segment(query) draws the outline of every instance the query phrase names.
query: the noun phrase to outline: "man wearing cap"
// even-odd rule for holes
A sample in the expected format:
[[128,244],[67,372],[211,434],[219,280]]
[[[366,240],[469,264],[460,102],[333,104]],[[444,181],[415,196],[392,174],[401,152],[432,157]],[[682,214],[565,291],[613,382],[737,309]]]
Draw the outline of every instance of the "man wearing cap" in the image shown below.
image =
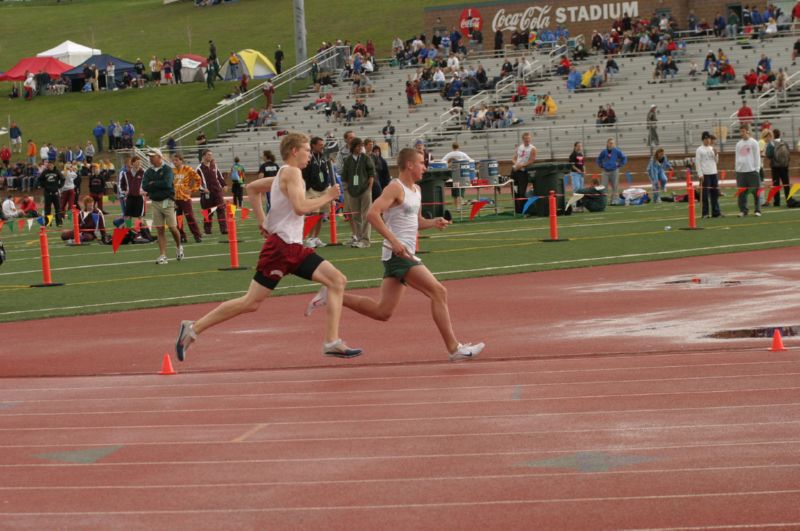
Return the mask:
[[657,106],[654,104],[652,104],[646,118],[648,131],[648,140],[647,142],[650,147],[655,147],[660,143],[657,131],[657,125],[656,127],[657,117],[656,118],[657,110]]
[[532,165],[536,160],[537,154],[537,148],[531,143],[532,137],[531,133],[527,131],[522,134],[522,144],[516,146],[512,160],[512,169],[511,178],[514,184],[514,206],[516,214],[522,214],[523,212],[527,189],[529,185],[528,167]]
[[156,262],[159,265],[166,265],[168,261],[166,255],[166,244],[165,225],[168,227],[174,239],[177,249],[177,261],[184,259],[184,252],[180,240],[180,235],[177,229],[175,210],[173,176],[172,169],[163,162],[163,155],[159,149],[154,148],[149,150],[148,154],[151,166],[144,174],[142,188],[149,196],[153,213],[153,223],[157,230],[160,255]]
[[55,168],[53,161],[45,159],[45,167],[38,179],[38,186],[42,188],[44,193],[44,213],[46,218],[50,217],[51,206],[55,211],[56,226],[62,226],[62,212],[60,209],[60,189],[64,186],[65,179],[61,172]]
[[227,188],[224,177],[216,165],[213,154],[210,149],[204,149],[201,154],[201,159],[202,163],[195,169],[201,178],[201,186],[200,190],[201,194],[201,209],[208,209],[209,211],[207,219],[204,223],[204,232],[209,235],[211,234],[213,213],[209,209],[216,208],[217,216],[221,235],[228,234],[227,225],[225,217],[225,210],[224,193],[227,192]]
[[760,175],[761,165],[760,149],[757,141],[750,136],[750,127],[746,124],[741,124],[740,129],[741,140],[737,142],[735,150],[735,166],[737,185],[740,192],[738,196],[739,217],[748,216],[747,195],[753,194],[755,202],[755,216],[761,217],[758,189],[761,183]]
[[716,137],[706,130],[701,135],[702,141],[702,145],[697,148],[696,152],[695,163],[696,171],[700,180],[702,204],[702,217],[705,218],[722,216],[719,204],[719,185],[717,167],[719,157],[714,146]]

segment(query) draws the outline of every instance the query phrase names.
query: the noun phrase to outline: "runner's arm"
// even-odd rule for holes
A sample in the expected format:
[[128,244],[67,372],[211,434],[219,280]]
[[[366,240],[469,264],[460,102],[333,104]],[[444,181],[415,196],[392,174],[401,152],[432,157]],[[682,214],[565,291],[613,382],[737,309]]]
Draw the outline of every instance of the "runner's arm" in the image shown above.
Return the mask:
[[307,199],[305,195],[305,189],[301,172],[298,168],[287,168],[283,170],[281,185],[285,187],[284,193],[292,205],[296,215],[304,215],[309,212],[317,210],[321,207],[338,198],[340,194],[340,189],[338,185],[333,185],[326,190],[321,197],[313,199]]
[[383,215],[388,209],[402,202],[402,188],[399,184],[392,182],[385,188],[380,196],[373,203],[367,215],[368,222],[378,231],[391,246],[393,254],[410,258],[410,256],[404,245],[400,242],[384,222]]

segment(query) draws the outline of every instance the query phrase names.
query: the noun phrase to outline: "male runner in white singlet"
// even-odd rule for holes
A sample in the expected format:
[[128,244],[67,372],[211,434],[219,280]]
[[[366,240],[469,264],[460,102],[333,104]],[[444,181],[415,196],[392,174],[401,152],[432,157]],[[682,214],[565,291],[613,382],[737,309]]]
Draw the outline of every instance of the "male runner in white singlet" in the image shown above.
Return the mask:
[[[418,230],[430,228],[443,229],[451,223],[443,218],[425,219],[420,216],[421,196],[420,189],[415,183],[420,180],[425,169],[422,155],[412,148],[400,150],[397,160],[400,176],[389,184],[369,210],[368,221],[384,238],[382,253],[384,272],[379,301],[362,296],[345,293],[343,302],[344,306],[373,319],[387,321],[395,311],[407,284],[430,298],[433,318],[445,343],[451,361],[459,361],[476,357],[484,347],[484,343],[470,344],[460,344],[453,331],[447,303],[447,290],[414,254]],[[306,311],[307,317],[314,309],[330,303],[330,291],[324,286],[312,300]]]
[[[256,273],[245,296],[225,302],[195,322],[185,320],[181,324],[175,349],[178,359],[183,362],[186,351],[202,331],[246,312],[255,312],[284,276],[291,274],[323,284],[328,294],[327,319],[323,349],[325,355],[346,358],[358,356],[362,350],[348,347],[338,336],[342,302],[346,279],[333,265],[303,245],[304,214],[317,209],[339,197],[339,187],[334,185],[318,198],[306,200],[304,183],[301,172],[310,159],[309,137],[292,132],[281,140],[280,153],[285,163],[276,176],[259,179],[247,185],[248,198],[266,240],[259,257]],[[268,190],[271,194],[271,208],[268,218],[264,210],[264,195]]]

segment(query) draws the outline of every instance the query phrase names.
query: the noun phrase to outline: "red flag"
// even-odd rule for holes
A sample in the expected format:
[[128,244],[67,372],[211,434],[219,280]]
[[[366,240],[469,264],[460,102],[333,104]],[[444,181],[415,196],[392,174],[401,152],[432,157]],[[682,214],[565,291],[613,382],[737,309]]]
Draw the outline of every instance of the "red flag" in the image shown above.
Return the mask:
[[18,219],[18,228],[20,232],[25,228],[26,223],[24,219],[20,219],[19,221]]
[[4,226],[5,222],[6,221],[0,220],[0,221],[0,229],[1,231]]
[[115,254],[127,234],[129,229],[125,227],[120,228],[115,228],[113,232],[112,239],[112,249]]
[[669,169],[667,173],[668,179],[673,179],[674,175],[674,171],[673,169]]
[[774,198],[776,194],[780,193],[781,186],[772,186],[769,193],[766,201],[767,203],[771,202]]
[[307,216],[305,219],[304,226],[303,239],[307,238],[312,229],[320,220],[322,216],[318,214],[317,215]]
[[183,221],[184,223],[183,215],[178,215],[177,218],[177,225],[179,229],[182,229],[183,227]]
[[724,169],[720,171],[720,175],[722,180],[725,180],[726,176],[726,169],[725,171]]
[[765,189],[763,187],[759,187],[756,192],[759,197]]
[[246,220],[249,218],[250,210],[251,209],[245,208],[243,207],[241,210],[241,220]]
[[486,201],[479,201],[472,204],[471,211],[469,219],[473,220],[478,213],[484,206],[488,204],[488,202]]
[[735,197],[737,197],[739,196],[747,190],[747,188],[745,187],[740,187],[739,189],[738,187],[736,194],[735,192]]
[[202,209],[201,212],[203,216],[205,222],[210,222],[211,220],[209,216],[209,210],[207,209]]

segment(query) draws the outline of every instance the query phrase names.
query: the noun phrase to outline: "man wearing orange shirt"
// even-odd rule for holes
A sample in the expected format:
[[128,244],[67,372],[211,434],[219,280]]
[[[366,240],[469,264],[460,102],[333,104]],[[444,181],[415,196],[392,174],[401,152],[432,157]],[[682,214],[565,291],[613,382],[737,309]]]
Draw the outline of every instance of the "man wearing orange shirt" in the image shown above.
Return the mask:
[[[179,153],[175,153],[172,157],[174,168],[174,199],[177,210],[177,214],[184,216],[184,224],[188,224],[190,230],[194,237],[196,243],[200,243],[202,239],[200,231],[193,213],[192,200],[192,194],[200,190],[200,177],[195,170],[185,163],[183,155]],[[182,224],[178,224],[178,228],[180,235],[181,242],[185,243],[187,240]]]

